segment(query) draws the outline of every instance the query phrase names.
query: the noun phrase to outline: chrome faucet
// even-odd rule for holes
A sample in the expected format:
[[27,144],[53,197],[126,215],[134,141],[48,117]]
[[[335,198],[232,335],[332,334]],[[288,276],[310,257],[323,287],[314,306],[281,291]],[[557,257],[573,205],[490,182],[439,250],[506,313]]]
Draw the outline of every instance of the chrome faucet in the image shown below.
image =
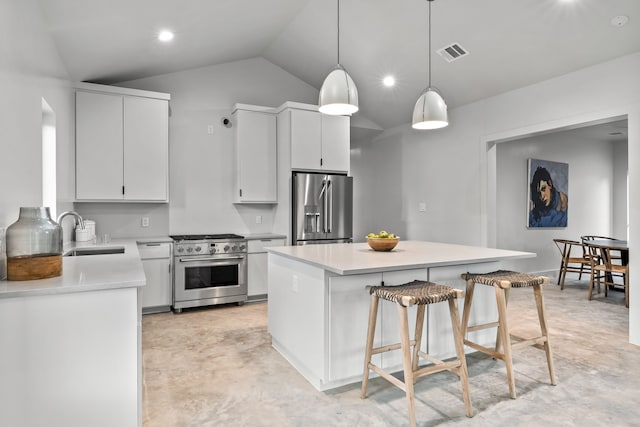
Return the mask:
[[85,229],[84,221],[83,219],[77,212],[73,211],[67,211],[60,214],[57,219],[56,222],[62,227],[61,221],[65,216],[70,215],[74,216],[75,218],[75,224],[79,224],[81,229]]

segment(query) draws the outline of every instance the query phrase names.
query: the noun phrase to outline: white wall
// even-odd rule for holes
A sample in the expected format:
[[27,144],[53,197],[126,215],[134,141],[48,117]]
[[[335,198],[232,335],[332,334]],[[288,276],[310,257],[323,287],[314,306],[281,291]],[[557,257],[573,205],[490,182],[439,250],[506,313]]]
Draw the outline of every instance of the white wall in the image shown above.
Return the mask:
[[[163,234],[212,233],[224,233],[271,232],[273,224],[273,207],[269,205],[234,205],[232,196],[233,186],[233,129],[224,127],[220,122],[223,117],[231,118],[232,106],[239,103],[276,107],[287,101],[317,104],[317,90],[262,58],[254,58],[247,60],[201,68],[122,83],[117,85],[127,87],[170,93],[170,200],[168,212],[169,229]],[[214,125],[214,134],[207,134],[208,125]],[[262,216],[262,224],[255,224],[256,215]]]
[[395,140],[397,134],[390,134],[385,137],[370,141],[362,140],[352,141],[351,152],[351,174],[354,178],[354,211],[353,238],[354,242],[364,242],[367,234],[371,232],[376,233],[382,230],[396,234],[403,238],[407,238],[407,216],[399,208],[402,204],[404,188],[389,185],[395,183],[394,178],[401,174],[402,169],[401,146]]
[[46,29],[38,3],[34,0],[15,1],[0,0],[0,76],[0,199],[0,227],[6,227],[17,220],[20,206],[42,206],[42,105],[41,101],[44,97],[56,114],[58,170],[58,211],[68,207],[73,197],[73,171],[67,167],[73,164],[73,145],[74,131],[72,111],[73,101],[66,70],[63,66],[52,39]]
[[628,160],[628,143],[625,141],[613,143],[613,160],[614,164],[613,177],[613,191],[612,218],[613,222],[611,236],[624,240],[628,239],[628,231],[627,227],[628,219],[627,183],[629,158]]
[[[393,152],[395,157],[391,162],[401,167],[385,171],[382,187],[365,184],[364,192],[402,193],[401,201],[395,201],[394,209],[388,208],[380,212],[380,222],[393,224],[400,220],[406,222],[406,238],[479,245],[494,245],[496,241],[496,220],[495,169],[495,145],[489,142],[516,138],[584,122],[628,115],[629,121],[628,142],[629,146],[630,236],[631,276],[640,275],[640,252],[634,250],[640,239],[640,225],[632,223],[634,218],[640,218],[640,164],[633,160],[640,158],[640,78],[640,52],[530,86],[522,88],[455,109],[450,110],[450,125],[446,128],[434,131],[414,132],[408,124],[386,131],[372,143],[362,143],[363,151],[371,150],[380,154],[370,153],[352,159],[352,168],[355,181],[360,179],[355,171],[362,171],[366,165],[357,163],[365,159],[388,156]],[[631,292],[630,335],[632,342],[640,344],[640,294]],[[369,200],[357,209],[360,213],[377,211],[378,207],[374,201]],[[418,212],[418,205],[423,200],[427,205],[427,212]],[[522,268],[522,263],[514,263],[513,268]],[[410,117],[408,107],[407,123]]]
[[[570,131],[565,131],[498,144],[497,153],[496,221],[498,225],[496,236],[496,247],[508,249],[518,249],[538,253],[537,258],[521,262],[524,271],[534,271],[542,273],[552,272],[558,269],[560,255],[552,239],[557,238],[580,240],[581,235],[612,235],[612,211],[614,187],[613,177],[614,165],[614,144],[610,142],[588,141]],[[569,203],[567,227],[550,229],[526,229],[528,196],[527,158],[533,158],[568,163],[569,167],[568,196]],[[626,205],[620,209],[626,213]],[[626,170],[626,157],[623,161]]]
[[[58,170],[57,174],[58,210],[69,207],[73,192],[73,174],[67,166],[73,164],[73,100],[67,79],[67,74],[44,23],[38,4],[35,0],[0,0],[0,127],[0,227],[6,227],[17,220],[20,206],[42,206],[42,98],[44,97],[56,114]],[[26,371],[22,369],[10,369],[3,371],[2,383],[13,385],[0,387],[0,412],[3,424],[16,426],[25,425],[28,414],[22,403],[29,401],[29,391],[26,385]],[[24,361],[13,359],[19,352],[11,351],[15,348],[2,343],[0,347],[0,366],[19,367],[24,365]],[[10,325],[16,319],[0,310],[0,323]],[[24,342],[16,331],[15,342]]]

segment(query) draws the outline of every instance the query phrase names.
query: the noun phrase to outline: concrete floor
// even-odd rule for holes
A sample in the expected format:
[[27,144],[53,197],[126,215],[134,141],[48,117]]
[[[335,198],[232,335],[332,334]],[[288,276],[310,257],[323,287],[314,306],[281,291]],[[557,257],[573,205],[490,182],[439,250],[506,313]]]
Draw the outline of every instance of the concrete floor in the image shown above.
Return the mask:
[[[143,316],[143,426],[402,426],[408,424],[404,393],[380,378],[371,379],[367,399],[360,399],[359,383],[319,393],[271,347],[267,326],[267,303],[255,303],[242,306],[222,306],[174,314],[170,313]],[[416,385],[416,412],[419,426],[452,425],[485,426],[640,426],[640,347],[628,344],[628,309],[624,308],[624,292],[612,291],[605,300],[603,293],[587,302],[588,282],[575,280],[566,282],[564,291],[554,284],[545,285],[544,290],[558,385],[551,387],[543,351],[532,348],[518,349],[514,355],[515,378],[518,397],[514,400],[509,398],[504,364],[480,353],[470,353],[467,358],[474,418],[465,417],[459,382],[456,376],[447,372],[419,379]],[[515,289],[511,294],[509,309],[513,330],[517,335],[534,336],[537,319],[531,290]]]

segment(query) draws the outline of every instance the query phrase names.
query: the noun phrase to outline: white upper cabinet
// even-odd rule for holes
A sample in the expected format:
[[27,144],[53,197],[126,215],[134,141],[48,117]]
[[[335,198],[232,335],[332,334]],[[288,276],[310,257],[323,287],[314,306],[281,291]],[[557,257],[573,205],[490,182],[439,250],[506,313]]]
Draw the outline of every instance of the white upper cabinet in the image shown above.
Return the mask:
[[235,154],[236,160],[235,203],[277,203],[276,137],[276,117],[274,113],[269,111],[258,111],[261,107],[246,106],[237,104],[233,113],[235,136]]
[[76,92],[76,199],[122,199],[123,171],[123,130],[122,97],[117,95]]
[[298,170],[312,170],[325,171],[348,172],[350,167],[350,116],[329,116],[316,111],[291,108],[290,113],[291,168]]
[[124,198],[130,200],[168,201],[168,101],[162,100],[127,96],[123,98],[124,102],[124,179],[125,192]]
[[117,201],[168,202],[168,95],[164,94],[89,84],[84,84],[76,92],[76,201]]
[[350,117],[344,116],[333,116],[320,113],[322,125],[321,133],[322,137],[322,169],[334,171],[349,171],[350,167]]
[[295,169],[301,169],[314,170],[322,168],[321,162],[322,162],[321,114],[317,112],[312,111],[292,109],[290,113],[291,139],[291,167]]

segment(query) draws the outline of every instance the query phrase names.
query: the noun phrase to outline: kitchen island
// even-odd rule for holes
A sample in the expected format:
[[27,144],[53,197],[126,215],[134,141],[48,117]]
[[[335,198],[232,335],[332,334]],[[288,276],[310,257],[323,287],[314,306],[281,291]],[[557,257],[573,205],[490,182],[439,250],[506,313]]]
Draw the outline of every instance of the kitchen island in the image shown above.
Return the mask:
[[66,254],[78,248],[87,250],[108,249],[113,252],[122,249],[124,253],[63,257],[63,272],[61,276],[42,280],[22,281],[0,281],[0,377],[3,385],[0,391],[0,411],[3,425],[18,426],[62,425],[67,426],[91,426],[103,425],[136,426],[141,424],[141,313],[139,291],[146,281],[135,240],[115,240],[101,247],[91,244],[65,245]]
[[[401,241],[392,252],[374,252],[366,243],[293,246],[269,248],[269,289],[268,324],[273,346],[318,390],[325,390],[362,380],[364,353],[370,299],[366,287],[372,285],[396,285],[415,280],[429,280],[462,289],[466,285],[459,277],[460,273],[468,271],[479,272],[492,271],[504,267],[503,262],[507,260],[536,257],[534,253],[480,247],[417,241]],[[453,356],[455,351],[447,305],[428,306],[423,339],[428,352],[442,359]],[[395,305],[382,303],[378,315],[375,346],[398,342],[397,315]],[[496,320],[495,296],[489,290],[476,289],[471,322]],[[386,369],[401,370],[402,362],[400,352],[374,355],[374,363]],[[495,339],[495,330],[473,332],[473,340],[487,344]]]

